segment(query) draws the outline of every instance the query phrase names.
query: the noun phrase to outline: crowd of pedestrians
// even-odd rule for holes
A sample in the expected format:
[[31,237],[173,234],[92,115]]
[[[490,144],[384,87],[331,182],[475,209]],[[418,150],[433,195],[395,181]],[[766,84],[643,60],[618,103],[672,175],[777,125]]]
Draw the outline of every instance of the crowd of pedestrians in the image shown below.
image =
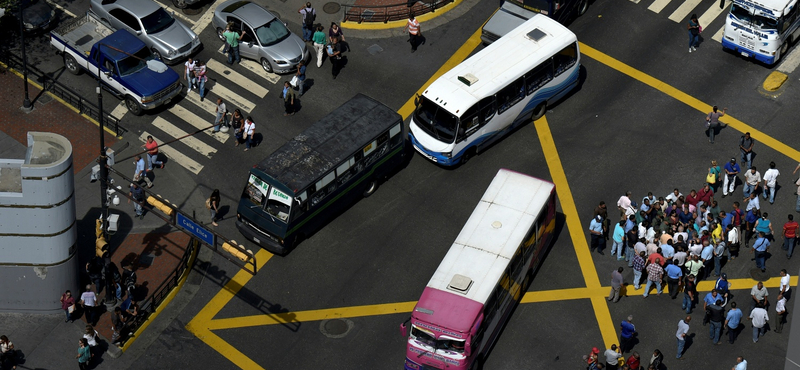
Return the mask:
[[[610,256],[634,271],[632,285],[635,291],[644,288],[643,297],[647,299],[654,287],[657,295],[662,295],[665,284],[671,299],[677,299],[679,292],[683,291],[682,309],[687,315],[678,322],[676,336],[677,344],[676,359],[682,359],[692,317],[691,313],[702,297],[703,325],[709,327],[709,340],[716,345],[721,344],[723,333],[727,332],[727,340],[732,345],[745,326],[743,320],[749,320],[754,344],[770,330],[780,334],[787,319],[786,303],[790,296],[789,275],[785,269],[780,271],[781,283],[776,304],[771,308],[768,290],[761,281],[752,287],[749,297],[738,299],[750,308],[745,314],[738,306],[730,290],[727,273],[723,272],[724,266],[739,256],[742,249],[747,249],[755,262],[754,271],[767,272],[767,259],[777,258],[768,254],[773,243],[781,243],[787,259],[791,258],[800,227],[790,213],[782,226],[774,225],[768,212],[763,211],[760,200],[775,202],[777,178],[780,174],[774,162],[769,163],[769,168],[762,176],[753,162],[754,139],[747,132],[739,140],[741,168],[734,157],[722,167],[713,160],[700,190],[692,189],[686,196],[677,188],[662,198],[649,193],[638,201],[629,190],[616,201],[620,217],[610,216],[605,201],[598,204],[589,223],[590,251],[604,254],[607,241],[611,240]],[[587,356],[589,368],[622,369],[640,369],[640,357],[635,351],[627,360],[622,356],[631,349],[636,330],[630,316],[620,326],[620,347],[615,345],[604,353],[604,364]],[[611,272],[611,290],[607,300],[618,303],[624,285],[623,266]],[[697,282],[710,278],[716,278],[713,291],[698,295]],[[722,186],[722,199],[731,195],[734,199],[724,204],[714,197]],[[739,356],[733,370],[746,369],[747,361]],[[709,121],[725,114],[715,109]],[[740,183],[742,191],[740,201],[734,198]],[[798,180],[798,203],[800,207],[800,180]],[[643,369],[651,366],[652,362],[642,362]],[[775,319],[770,321],[771,310]]]

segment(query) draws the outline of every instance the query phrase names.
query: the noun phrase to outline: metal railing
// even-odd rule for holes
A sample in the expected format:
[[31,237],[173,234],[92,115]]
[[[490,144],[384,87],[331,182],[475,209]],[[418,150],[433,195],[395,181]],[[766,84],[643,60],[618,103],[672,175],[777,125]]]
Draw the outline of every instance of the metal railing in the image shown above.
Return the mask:
[[[134,332],[138,330],[142,323],[148,320],[149,318],[164,301],[169,294],[177,287],[183,275],[190,266],[191,257],[196,251],[199,246],[199,242],[192,238],[189,243],[185,252],[175,269],[149,296],[139,303],[139,312],[134,323],[128,328]],[[130,338],[124,336],[122,344]]]
[[428,2],[419,2],[415,0],[406,2],[388,5],[355,5],[341,4],[344,11],[344,17],[342,22],[353,21],[358,23],[367,22],[381,22],[386,23],[390,21],[395,21],[408,19],[409,14],[412,13],[416,16],[428,13],[433,12],[442,7],[453,2],[453,0],[435,0]]
[[[83,97],[73,90],[57,81],[45,73],[33,66],[29,65],[27,67],[30,79],[41,84],[44,91],[49,92],[75,107],[79,112],[99,121],[99,108],[94,104]],[[107,111],[103,111],[103,122],[106,127],[115,132],[116,136],[120,136],[128,130],[120,125],[120,120],[112,115]],[[0,54],[0,58],[8,67],[20,72],[23,70],[23,65],[22,58],[6,50]]]

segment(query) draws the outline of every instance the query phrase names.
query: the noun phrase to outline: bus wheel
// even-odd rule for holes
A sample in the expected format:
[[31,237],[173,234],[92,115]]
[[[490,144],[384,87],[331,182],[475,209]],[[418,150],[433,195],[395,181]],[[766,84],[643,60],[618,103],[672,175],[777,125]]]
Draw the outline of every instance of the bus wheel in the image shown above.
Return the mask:
[[588,0],[582,0],[579,5],[579,15],[583,15],[588,9]]
[[363,193],[363,197],[366,198],[374,194],[378,187],[378,183],[377,179],[373,178],[374,179],[370,179],[368,184]]
[[780,54],[779,58],[782,59],[784,58],[788,50],[789,45],[793,42],[792,41],[791,38],[786,41],[788,42],[784,42],[780,49]]
[[462,165],[466,164],[475,154],[475,152],[474,148],[472,148],[468,150],[461,156],[459,164]]
[[535,121],[543,117],[546,112],[547,107],[545,102],[541,102],[534,110],[532,116],[532,121]]

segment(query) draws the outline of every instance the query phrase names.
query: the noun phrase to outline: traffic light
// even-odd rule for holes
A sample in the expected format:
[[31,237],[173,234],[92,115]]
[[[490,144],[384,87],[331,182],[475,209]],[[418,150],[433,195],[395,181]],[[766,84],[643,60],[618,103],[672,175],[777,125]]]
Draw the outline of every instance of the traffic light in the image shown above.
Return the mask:
[[103,223],[99,218],[96,222],[96,256],[99,257],[104,258],[108,257],[109,250],[109,246],[104,237],[104,232],[102,227]]
[[[234,241],[229,242],[231,243],[226,242],[222,244],[222,249],[228,252],[234,256],[242,261],[246,262],[249,258],[248,254],[244,253],[244,247],[239,245]],[[251,254],[253,253],[249,250],[246,251]]]
[[174,208],[167,204],[159,200],[152,196],[148,196],[147,201],[152,207],[159,210],[168,216],[172,216],[175,212]]

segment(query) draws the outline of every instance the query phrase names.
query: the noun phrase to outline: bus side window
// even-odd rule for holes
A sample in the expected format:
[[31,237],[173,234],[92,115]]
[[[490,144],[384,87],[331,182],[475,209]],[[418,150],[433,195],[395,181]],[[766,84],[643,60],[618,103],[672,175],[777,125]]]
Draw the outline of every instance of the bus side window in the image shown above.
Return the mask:
[[497,93],[498,113],[502,113],[520,101],[525,95],[524,80],[522,77],[512,82]]
[[524,75],[527,94],[530,95],[549,82],[553,79],[553,68],[551,60],[549,59],[544,62],[529,72]]
[[785,32],[787,29],[793,25],[797,17],[798,12],[797,11],[797,4],[793,5],[788,14],[784,15],[782,21],[783,23],[781,29],[781,33]]
[[481,100],[479,103],[480,107],[479,118],[479,124],[483,124],[489,121],[494,115],[496,110],[495,99],[494,95]]
[[573,44],[563,49],[552,57],[555,71],[555,77],[566,71],[576,63],[578,54],[577,49],[577,44]]

